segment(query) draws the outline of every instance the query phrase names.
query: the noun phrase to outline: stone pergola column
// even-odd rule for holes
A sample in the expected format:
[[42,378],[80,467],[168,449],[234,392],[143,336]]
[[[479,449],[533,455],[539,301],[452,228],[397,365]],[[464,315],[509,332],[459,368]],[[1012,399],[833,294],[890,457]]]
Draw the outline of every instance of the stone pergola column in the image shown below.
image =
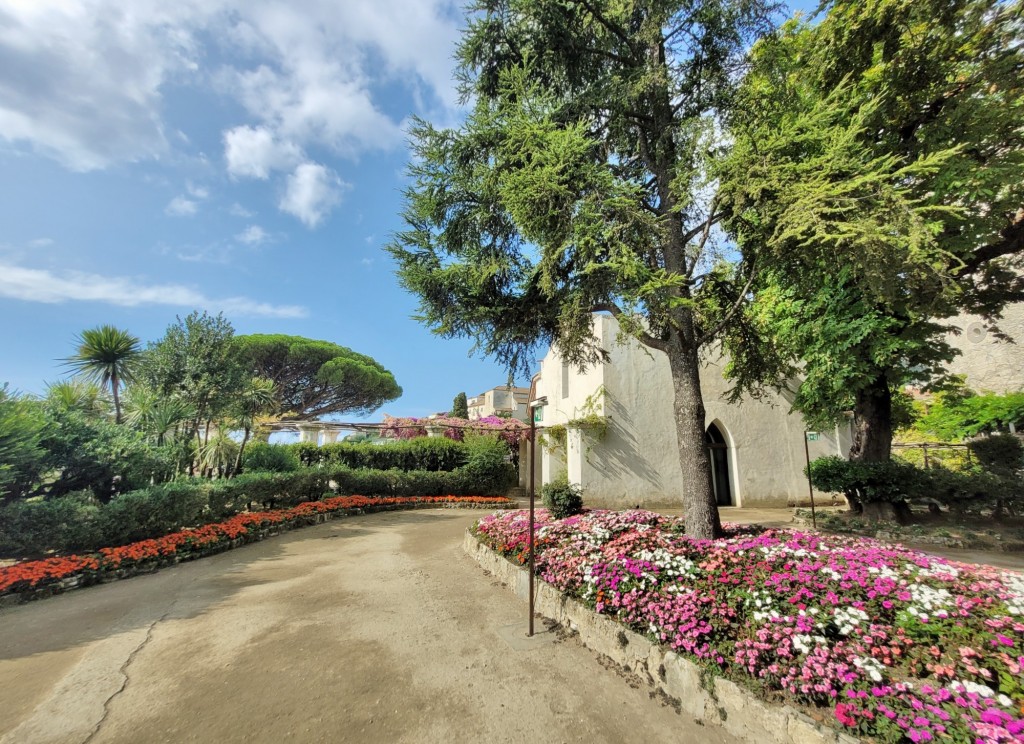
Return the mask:
[[300,442],[310,442],[319,444],[319,434],[322,428],[318,425],[312,424],[299,424],[297,426],[300,438]]

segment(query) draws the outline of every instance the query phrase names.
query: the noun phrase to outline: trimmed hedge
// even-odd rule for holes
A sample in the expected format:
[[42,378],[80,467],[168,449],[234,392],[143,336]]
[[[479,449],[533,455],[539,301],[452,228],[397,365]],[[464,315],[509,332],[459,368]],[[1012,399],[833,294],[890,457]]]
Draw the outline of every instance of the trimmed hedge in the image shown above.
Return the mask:
[[318,468],[303,468],[294,472],[251,472],[229,480],[181,480],[121,494],[106,504],[99,504],[87,491],[56,499],[19,502],[0,510],[0,555],[15,557],[42,555],[49,552],[83,551],[157,537],[183,528],[220,521],[260,504],[265,508],[285,507],[318,500],[331,491],[342,495],[391,496],[502,495],[515,481],[515,469],[504,460],[505,445],[492,439],[460,446],[468,454],[465,466],[453,471],[419,471],[353,469],[342,465]]
[[272,445],[297,456],[302,465],[309,467],[343,466],[354,469],[422,471],[453,471],[466,464],[471,450],[466,443],[454,441],[443,437],[420,437],[407,440],[398,440],[384,444],[353,443],[341,442],[320,446],[307,442],[285,445]]

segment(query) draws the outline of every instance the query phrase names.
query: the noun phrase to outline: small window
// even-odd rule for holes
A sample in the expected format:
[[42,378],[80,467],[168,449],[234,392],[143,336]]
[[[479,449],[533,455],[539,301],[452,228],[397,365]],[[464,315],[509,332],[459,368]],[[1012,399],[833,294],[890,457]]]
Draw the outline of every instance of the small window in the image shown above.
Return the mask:
[[569,381],[570,371],[568,363],[563,363],[561,370],[561,398],[567,398],[569,394]]

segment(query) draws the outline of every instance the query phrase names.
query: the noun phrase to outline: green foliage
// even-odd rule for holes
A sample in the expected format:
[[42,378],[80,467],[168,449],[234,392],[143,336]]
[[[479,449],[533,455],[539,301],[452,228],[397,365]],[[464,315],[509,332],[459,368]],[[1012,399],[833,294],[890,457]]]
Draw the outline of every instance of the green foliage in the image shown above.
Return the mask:
[[237,354],[251,374],[271,380],[275,383],[278,408],[287,419],[308,420],[332,413],[370,413],[386,402],[398,398],[402,393],[392,374],[372,358],[333,343],[295,336],[255,334],[237,337],[233,343]]
[[813,486],[822,491],[843,493],[851,503],[898,502],[928,494],[924,489],[924,472],[910,465],[896,461],[880,462],[863,462],[847,460],[836,456],[815,459],[810,465],[809,472]]
[[206,516],[208,509],[210,487],[208,483],[183,480],[121,494],[104,506],[99,513],[100,532],[105,545],[117,545],[135,541],[158,537],[185,527],[200,525],[207,521]]
[[[970,450],[977,457],[980,464],[984,469],[996,475],[1010,477],[1017,475],[1024,467],[1024,445],[1018,437],[1010,434],[998,434],[992,436],[976,439],[969,443]],[[1024,481],[1020,484],[1024,488]]]
[[463,442],[466,453],[466,464],[458,471],[465,481],[464,492],[473,491],[482,495],[502,495],[517,482],[517,472],[511,463],[508,446],[500,440],[482,434],[467,434]]
[[1011,424],[1024,428],[1024,391],[1000,395],[992,394],[978,395],[968,390],[958,390],[951,393],[939,393],[913,426],[912,431],[944,441],[959,441],[982,433],[1003,430]]
[[452,408],[449,414],[452,417],[465,419],[469,419],[468,408],[468,400],[465,392],[460,392],[454,397]]
[[567,476],[563,475],[542,486],[542,500],[544,505],[551,513],[555,519],[562,519],[582,512],[583,506],[582,489],[578,485],[569,483]]
[[46,451],[42,445],[42,436],[46,426],[46,417],[42,406],[37,402],[9,392],[6,385],[0,387],[0,501],[22,498],[38,479],[45,468]]
[[123,384],[132,382],[140,355],[139,339],[128,332],[109,325],[104,325],[81,332],[77,340],[78,346],[76,353],[64,361],[73,371],[101,385],[110,385],[115,408],[115,420],[120,424],[121,412],[119,397],[119,388]]
[[675,411],[680,431],[694,439],[678,447],[686,471],[706,476],[687,480],[682,496],[688,508],[687,531],[713,538],[719,527],[702,432],[698,348],[714,340],[747,294],[742,288],[753,266],[729,264],[713,228],[721,218],[714,185],[722,119],[730,111],[746,48],[769,27],[774,3],[763,0],[740,2],[638,0],[630,3],[581,3],[564,0],[481,0],[468,6],[469,20],[457,53],[461,92],[473,105],[459,129],[440,129],[420,120],[411,126],[413,158],[403,214],[406,226],[389,248],[397,263],[400,283],[419,298],[420,319],[442,337],[473,337],[476,350],[528,376],[536,349],[555,342],[565,361],[582,368],[606,357],[593,333],[592,312],[611,311],[623,332],[667,356],[677,390]]
[[742,320],[729,329],[730,373],[740,389],[755,390],[766,382],[785,387],[798,373],[802,378],[793,404],[813,421],[836,420],[844,410],[854,409],[858,420],[872,420],[870,430],[887,437],[893,423],[884,402],[887,390],[909,382],[938,382],[952,354],[943,320],[968,310],[994,320],[1006,302],[1021,299],[1022,279],[1006,258],[1021,251],[1024,150],[1018,127],[1024,104],[1021,3],[986,0],[883,0],[867,4],[851,0],[830,0],[821,7],[828,12],[816,26],[794,21],[753,47],[750,66],[730,122],[735,144],[721,172],[726,224],[748,259],[762,268],[752,287],[756,300]]
[[24,558],[40,556],[51,551],[66,552],[91,550],[101,545],[103,540],[99,519],[100,508],[90,491],[82,491],[68,494],[60,498],[49,500],[35,499],[30,501],[16,502],[0,509],[0,555]]
[[[414,439],[391,441],[385,444],[375,444],[340,442],[318,446],[313,443],[300,443],[292,445],[276,445],[290,448],[304,466],[324,466],[343,465],[352,469],[451,471],[466,464],[469,454],[469,444],[448,439],[444,437],[419,437]],[[508,447],[502,443],[501,447],[503,454],[508,454]]]
[[96,383],[86,379],[74,378],[47,385],[46,393],[46,404],[54,409],[73,410],[95,417],[109,416],[110,406],[110,401],[104,397],[104,392]]
[[298,470],[300,466],[300,462],[294,448],[284,445],[274,445],[264,442],[252,442],[245,451],[243,462],[245,471],[290,472]]
[[184,319],[178,318],[176,323],[169,326],[163,338],[148,347],[140,364],[139,377],[162,397],[176,398],[184,402],[193,413],[189,434],[193,435],[202,424],[224,418],[250,378],[236,351],[233,327],[223,315],[211,316],[204,312],[193,312]]

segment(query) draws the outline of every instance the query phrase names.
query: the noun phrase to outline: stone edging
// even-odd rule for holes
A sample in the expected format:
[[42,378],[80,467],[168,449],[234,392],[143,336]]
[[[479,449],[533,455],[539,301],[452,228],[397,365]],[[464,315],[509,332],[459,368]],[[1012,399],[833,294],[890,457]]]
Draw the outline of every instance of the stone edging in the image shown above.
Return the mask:
[[338,518],[387,511],[398,511],[433,508],[459,508],[502,509],[500,505],[474,503],[445,502],[437,503],[394,504],[346,509],[301,516],[287,522],[267,525],[237,538],[221,542],[204,548],[148,560],[128,566],[101,572],[90,572],[73,575],[43,586],[0,594],[0,609],[94,585],[112,582],[154,572],[167,567],[217,554],[293,530],[318,524]]
[[[858,744],[859,739],[819,724],[792,706],[768,703],[730,680],[709,676],[691,661],[650,641],[608,617],[599,614],[539,579],[534,582],[536,612],[578,633],[581,641],[589,648],[608,657],[625,670],[645,679],[678,705],[677,709],[703,723],[722,727],[732,735],[759,744]],[[463,544],[464,551],[494,575],[521,599],[528,600],[529,579],[527,570],[512,563],[485,546],[468,529]]]

